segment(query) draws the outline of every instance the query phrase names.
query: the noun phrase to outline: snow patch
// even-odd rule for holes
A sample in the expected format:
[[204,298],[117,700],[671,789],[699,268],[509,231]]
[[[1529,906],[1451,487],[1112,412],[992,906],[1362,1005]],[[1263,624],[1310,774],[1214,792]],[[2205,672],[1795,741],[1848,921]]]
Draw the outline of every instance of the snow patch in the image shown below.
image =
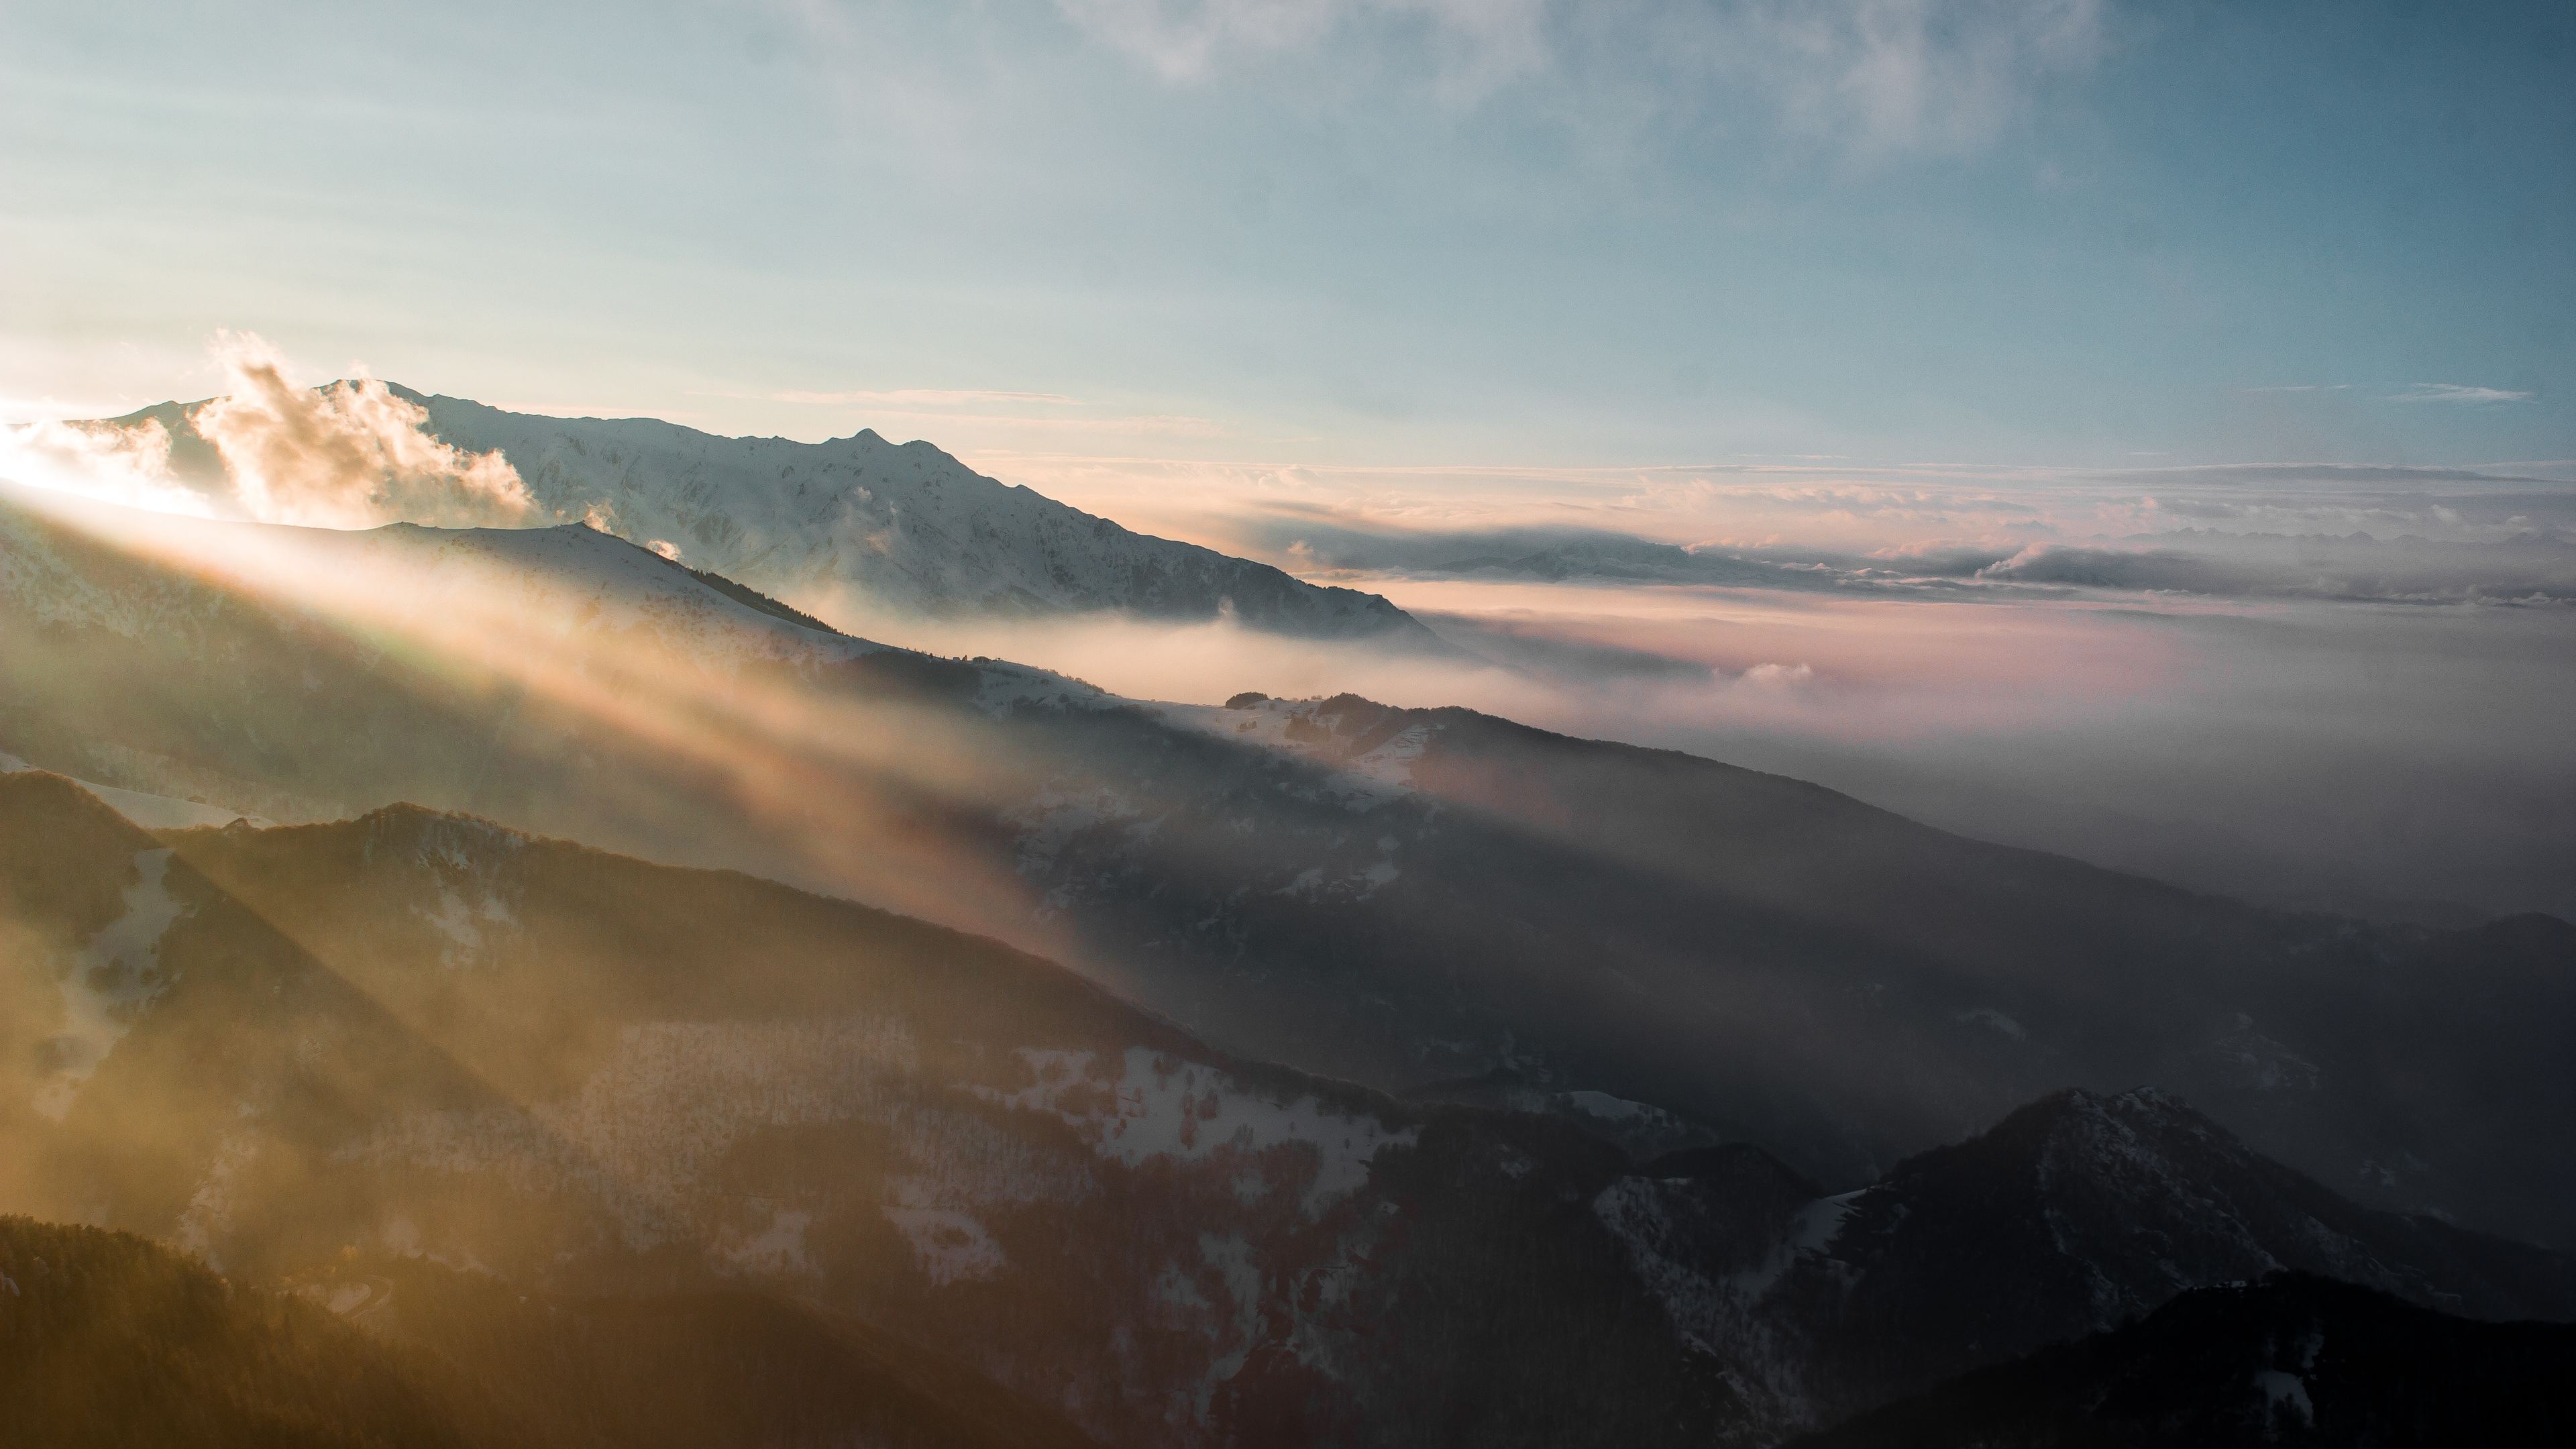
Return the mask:
[[1795,1242],[1807,1234],[1793,1231],[1793,1240],[1775,1244],[1768,1260],[1747,1271],[1719,1274],[1706,1258],[1707,1225],[1691,1184],[1627,1176],[1614,1182],[1592,1201],[1593,1214],[1621,1242],[1635,1276],[1662,1306],[1671,1325],[1685,1342],[1731,1366],[1729,1374],[1755,1424],[1776,1432],[1754,1435],[1754,1442],[1768,1442],[1812,1419],[1804,1378],[1804,1357],[1783,1340],[1783,1326],[1765,1311],[1763,1300],[1776,1280],[1801,1253]]
[[811,1213],[781,1208],[774,1210],[770,1224],[759,1234],[725,1248],[724,1256],[736,1265],[750,1270],[779,1274],[813,1275],[817,1270],[807,1254],[805,1235],[814,1218]]
[[239,1179],[257,1154],[257,1142],[246,1130],[236,1130],[224,1136],[208,1169],[181,1215],[171,1239],[178,1248],[203,1258],[209,1266],[221,1271],[220,1242],[231,1233],[233,1200]]
[[1141,811],[1120,792],[1100,786],[1086,788],[1051,780],[1026,804],[1006,818],[1023,831],[1018,843],[1018,870],[1033,876],[1051,867],[1062,850],[1076,836],[1099,825],[1135,821]]
[[1005,1265],[1004,1255],[986,1227],[965,1212],[951,1208],[905,1206],[898,1204],[883,1207],[883,1215],[897,1227],[914,1249],[917,1263],[934,1286],[993,1278]]
[[2313,1426],[2314,1420],[2314,1407],[2303,1379],[2282,1370],[2264,1369],[2254,1375],[2255,1384],[2266,1395],[2266,1420],[2274,1418],[2285,1408],[2296,1417],[2301,1427]]
[[35,1110],[54,1121],[63,1121],[81,1088],[111,1050],[170,983],[157,958],[161,940],[185,909],[167,890],[167,872],[173,852],[162,847],[140,852],[132,859],[138,881],[124,893],[124,913],[91,939],[58,983],[64,1010],[64,1029],[45,1044],[51,1073],[35,1093]]
[[981,664],[975,706],[988,716],[1005,716],[1022,706],[1048,706],[1079,709],[1106,709],[1126,702],[1091,685],[1038,669],[995,661]]
[[977,1094],[1011,1109],[1051,1112],[1075,1128],[1099,1154],[1133,1166],[1155,1156],[1198,1162],[1223,1149],[1249,1157],[1286,1144],[1309,1143],[1316,1152],[1317,1166],[1303,1201],[1310,1216],[1365,1185],[1376,1152],[1387,1146],[1410,1145],[1418,1136],[1416,1128],[1390,1129],[1378,1119],[1335,1113],[1310,1094],[1283,1101],[1252,1089],[1218,1069],[1131,1046],[1115,1064],[1115,1075],[1089,1051],[1020,1049],[1036,1084],[1009,1094],[978,1086]]
[[1415,788],[1412,776],[1414,766],[1423,754],[1437,727],[1427,722],[1410,725],[1371,750],[1351,757],[1343,762],[1343,769],[1382,788],[1388,797],[1411,793]]
[[324,1308],[335,1316],[345,1317],[362,1307],[375,1295],[373,1285],[362,1280],[329,1285],[322,1298]]
[[2028,1031],[2013,1018],[1992,1007],[1981,1007],[1954,1013],[1953,1019],[1963,1023],[1981,1023],[2014,1040],[2027,1040]]
[[451,970],[470,966],[481,953],[484,945],[483,927],[514,925],[513,911],[494,894],[486,893],[479,905],[470,905],[452,883],[442,882],[438,907],[433,911],[414,906],[412,911],[426,921],[442,939],[441,964]]
[[1829,1250],[1861,1199],[1873,1189],[1864,1188],[1814,1201],[1801,1210],[1790,1235],[1790,1243],[1797,1252],[1823,1253]]
[[1325,729],[1303,729],[1325,701],[1264,699],[1236,707],[1158,703],[1153,709],[1165,722],[1212,736],[1253,745],[1327,766],[1331,773],[1315,795],[1359,814],[1416,793],[1413,770],[1440,727],[1429,721],[1408,725],[1368,751],[1346,755],[1337,752],[1339,738]]
[[1588,1115],[1612,1121],[1625,1121],[1666,1115],[1658,1108],[1595,1090],[1575,1090],[1565,1093],[1565,1100],[1575,1109]]

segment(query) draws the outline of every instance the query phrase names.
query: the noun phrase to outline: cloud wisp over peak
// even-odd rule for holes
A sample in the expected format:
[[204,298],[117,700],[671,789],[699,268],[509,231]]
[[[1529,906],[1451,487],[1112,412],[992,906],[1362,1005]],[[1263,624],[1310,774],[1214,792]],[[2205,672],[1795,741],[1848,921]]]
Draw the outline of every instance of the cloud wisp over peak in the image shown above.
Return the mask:
[[311,389],[289,380],[284,355],[255,333],[220,332],[213,348],[230,391],[187,410],[185,422],[216,456],[213,465],[186,466],[177,454],[169,422],[147,415],[121,423],[37,424],[0,433],[0,475],[116,503],[196,515],[338,529],[363,529],[401,521],[443,527],[510,527],[547,522],[512,464],[498,452],[472,453],[447,444],[427,431],[427,410],[378,379],[362,376]]

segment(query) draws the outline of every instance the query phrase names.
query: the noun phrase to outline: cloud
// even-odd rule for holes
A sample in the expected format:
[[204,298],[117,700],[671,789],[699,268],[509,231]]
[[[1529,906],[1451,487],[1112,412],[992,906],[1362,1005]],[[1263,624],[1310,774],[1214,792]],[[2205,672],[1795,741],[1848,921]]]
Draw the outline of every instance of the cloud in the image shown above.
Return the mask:
[[1741,682],[1752,687],[1775,689],[1794,689],[1812,683],[1815,672],[1809,664],[1802,662],[1795,665],[1772,663],[1757,664],[1744,671],[1740,677]]
[[2569,480],[2550,476],[2545,465],[2516,465],[2523,471],[2372,464],[2295,463],[2291,464],[2217,464],[2091,472],[2080,475],[2123,484],[2205,486],[2297,493],[2340,492],[2370,493],[2460,484],[2501,486],[2535,484],[2557,488]]
[[427,412],[377,380],[363,377],[308,390],[286,380],[282,355],[255,334],[218,334],[217,353],[234,391],[199,406],[189,420],[221,457],[243,512],[258,521],[361,529],[399,521],[447,527],[510,526],[528,521],[536,506],[515,470],[499,453],[470,454],[439,441],[426,432]]
[[117,505],[198,516],[217,515],[217,500],[175,478],[171,470],[172,440],[168,429],[156,418],[135,425],[122,427],[103,423],[44,421],[0,430],[0,479],[79,494]]
[[1337,517],[1317,510],[1277,509],[1244,521],[1238,531],[1306,573],[1368,585],[1372,578],[1488,580],[1565,584],[1607,583],[1768,590],[1796,593],[1841,591],[1871,594],[1960,594],[1976,570],[2010,556],[2011,547],[1892,551],[1875,557],[1828,549],[1709,542],[1677,544],[1594,527],[1406,527]]
[[2525,391],[2514,391],[2489,387],[2443,383],[2417,383],[2407,390],[2390,395],[2392,401],[2410,403],[2448,403],[2468,405],[2486,405],[2531,401],[2535,394]]
[[[1704,112],[1728,100],[1754,100],[1786,130],[1867,154],[1963,152],[1988,143],[2048,81],[2090,69],[2108,48],[2107,0],[1723,0],[1687,6],[1625,0],[1056,0],[1071,21],[1174,83],[1203,84],[1229,68],[1349,44],[1378,47],[1411,36],[1427,36],[1438,54],[1430,83],[1447,98],[1479,101],[1508,86],[1553,81],[1589,113],[1610,102],[1636,115]],[[1668,93],[1647,99],[1649,85]]]
[[[2009,542],[1924,538],[1863,552],[1810,540],[1676,544],[1595,527],[1411,527],[1313,509],[1273,508],[1236,521],[1236,536],[1305,576],[1380,591],[1429,580],[1590,588],[1625,586],[1890,600],[2024,602],[2101,592],[2199,596],[2211,599],[2304,599],[2378,603],[2563,605],[2576,602],[2576,511],[2546,512],[2533,497],[2463,494],[2455,506],[2427,497],[2403,499],[2409,508],[2357,507],[2340,498],[2324,508],[2189,497],[2136,500],[2131,512],[2153,530],[2074,541],[2044,539]],[[2244,524],[2312,523],[2340,522],[2344,531],[2250,531]],[[2404,532],[2382,538],[2364,530],[2365,522]],[[2417,528],[2448,532],[2448,537],[2420,537]]]
[[2299,598],[2371,603],[2564,605],[2576,602],[2576,537],[2529,530],[2495,542],[2467,543],[2407,537],[2386,541],[2358,533],[2345,536],[2244,534],[2188,530],[2157,535],[2145,546],[2106,547],[2039,544],[1976,571],[1980,581],[2245,598]]
[[1363,24],[1391,22],[1420,28],[1434,39],[1442,55],[1442,82],[1450,88],[1476,95],[1545,65],[1548,55],[1541,31],[1551,0],[1057,0],[1058,8],[1078,26],[1134,57],[1171,83],[1205,83],[1225,67],[1257,57],[1309,50]]
[[[2576,705],[2570,610],[2363,607],[2290,597],[2248,608],[2209,598],[2110,596],[1997,585],[1974,607],[1923,598],[1676,587],[1661,584],[1401,578],[1386,591],[1474,657],[1434,661],[1351,642],[1279,639],[1224,620],[1177,626],[1110,615],[1051,620],[839,618],[824,600],[793,600],[862,633],[951,654],[997,654],[1066,671],[1135,698],[1213,703],[1244,689],[1288,697],[1352,692],[1404,706],[1467,705],[1562,733],[1675,749],[1824,784],[1944,827],[2015,845],[2054,850],[2236,896],[2339,905],[2453,899],[2494,910],[2576,909],[2576,822],[2555,805],[2576,781],[2562,725]],[[2302,542],[2263,540],[2276,557]]]
[[427,431],[428,412],[381,381],[363,376],[311,390],[288,381],[284,357],[256,334],[219,332],[213,348],[231,391],[185,412],[168,406],[119,422],[42,423],[0,431],[0,476],[128,506],[211,517],[347,529],[406,522],[446,527],[507,527],[555,521],[540,510],[512,465],[497,451],[474,455],[440,441]]
[[1722,74],[1774,87],[1792,125],[1815,135],[1844,138],[1861,152],[1963,152],[1988,143],[2048,79],[2089,69],[2107,48],[2103,0],[1852,0],[1842,4],[1762,0],[1706,11],[1725,50]]

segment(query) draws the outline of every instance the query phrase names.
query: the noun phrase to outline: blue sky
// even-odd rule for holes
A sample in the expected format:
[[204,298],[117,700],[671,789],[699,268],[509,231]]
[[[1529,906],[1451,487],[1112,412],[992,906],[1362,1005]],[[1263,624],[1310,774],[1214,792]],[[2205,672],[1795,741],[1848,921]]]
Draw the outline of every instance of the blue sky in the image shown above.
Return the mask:
[[2576,456],[2576,9],[2408,4],[1684,0],[1009,0],[928,6],[782,1],[708,6],[10,5],[0,25],[0,400],[23,416],[210,391],[215,328],[258,330],[320,378],[358,364],[412,385],[552,410],[663,414],[721,431],[819,437],[870,424],[993,459],[1032,455],[1568,466],[1780,457],[2082,465],[2294,460],[2477,463]]

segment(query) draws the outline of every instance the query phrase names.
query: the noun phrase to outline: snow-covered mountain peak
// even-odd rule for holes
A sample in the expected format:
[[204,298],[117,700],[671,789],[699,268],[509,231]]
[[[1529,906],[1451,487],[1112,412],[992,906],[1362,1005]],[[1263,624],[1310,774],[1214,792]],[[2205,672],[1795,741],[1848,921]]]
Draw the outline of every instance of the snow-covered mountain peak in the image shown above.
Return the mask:
[[1017,486],[983,476],[928,441],[893,442],[870,429],[814,445],[780,438],[724,438],[654,419],[567,419],[512,413],[467,400],[405,392],[428,412],[429,427],[442,441],[473,453],[497,450],[514,466],[540,507],[559,519],[586,519],[624,538],[818,610],[1041,614],[1113,610],[1149,617],[1204,620],[1229,612],[1250,627],[1306,637],[1379,638],[1425,648],[1440,647],[1430,632],[1379,596],[1306,584],[1276,569],[1193,545],[1140,534]]
[[[1447,652],[1437,636],[1381,596],[1304,583],[1278,569],[1183,542],[1142,535],[1019,486],[981,475],[925,439],[896,444],[872,429],[814,444],[777,437],[722,437],[656,418],[567,418],[519,413],[388,383],[334,383],[316,393],[362,409],[370,447],[438,458],[451,470],[484,468],[506,484],[513,525],[581,522],[803,607],[845,618],[903,615],[1122,613],[1147,618],[1200,621],[1229,617],[1250,628],[1308,638],[1366,638],[1413,649]],[[181,485],[221,501],[240,492],[222,451],[198,427],[216,401],[162,404],[73,429],[145,432]]]

